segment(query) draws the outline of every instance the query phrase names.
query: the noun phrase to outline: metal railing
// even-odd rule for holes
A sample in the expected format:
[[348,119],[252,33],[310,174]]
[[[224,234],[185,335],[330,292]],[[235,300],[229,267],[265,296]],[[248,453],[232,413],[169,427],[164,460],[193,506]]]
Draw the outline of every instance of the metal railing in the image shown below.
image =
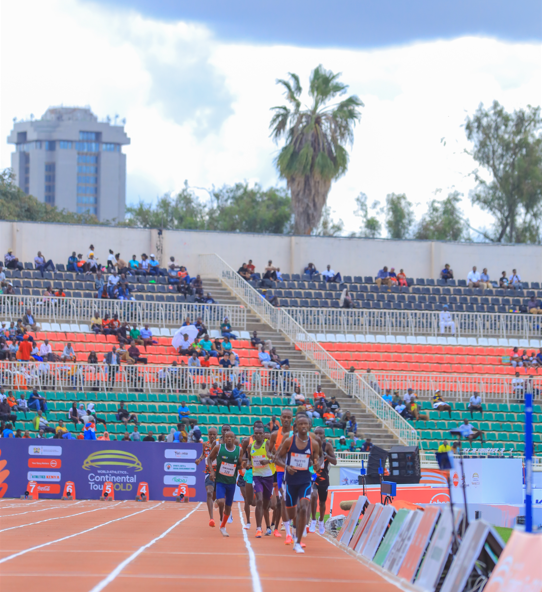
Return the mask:
[[401,416],[384,404],[381,398],[362,377],[349,373],[326,351],[307,332],[286,310],[274,307],[219,256],[212,254],[199,256],[202,260],[200,269],[207,275],[214,275],[227,285],[232,292],[266,323],[276,330],[280,331],[340,388],[352,396],[358,398],[366,408],[370,411],[405,445],[415,445],[418,440],[417,432]]
[[1,362],[0,367],[0,384],[7,390],[25,390],[29,388],[36,388],[41,391],[81,391],[94,390],[102,392],[116,391],[127,392],[155,392],[201,394],[203,384],[210,386],[216,382],[221,388],[230,381],[234,387],[238,383],[244,384],[246,392],[258,395],[263,394],[291,395],[295,386],[299,386],[303,392],[314,392],[320,381],[320,374],[314,371],[249,369],[237,367],[231,369],[207,368],[188,368],[184,366],[131,365],[109,366],[105,364],[30,362]]
[[[308,308],[283,308],[291,316],[307,331],[318,333],[333,333],[350,334],[354,333],[421,336],[442,336],[439,313],[426,311],[346,309]],[[542,320],[535,315],[522,314],[470,313],[452,312],[452,319],[455,324],[455,337],[538,339],[542,337]],[[446,328],[446,337],[451,335],[451,328]]]
[[20,318],[30,309],[38,322],[61,323],[89,323],[96,310],[100,316],[118,314],[119,320],[140,325],[146,323],[156,327],[180,326],[188,316],[193,321],[200,316],[209,329],[218,328],[226,316],[234,329],[246,330],[246,308],[236,305],[154,302],[80,298],[48,298],[33,296],[20,296],[0,295],[0,318],[5,321],[15,321]]
[[373,388],[383,395],[388,388],[392,391],[398,390],[401,396],[411,387],[420,399],[429,399],[439,388],[445,401],[458,402],[468,402],[474,392],[478,392],[483,402],[493,401],[507,403],[523,402],[525,392],[532,392],[535,402],[541,400],[542,388],[542,376],[526,376],[522,374],[519,378],[481,375],[443,374],[427,374],[393,373],[375,371],[371,375],[377,380],[372,382]]

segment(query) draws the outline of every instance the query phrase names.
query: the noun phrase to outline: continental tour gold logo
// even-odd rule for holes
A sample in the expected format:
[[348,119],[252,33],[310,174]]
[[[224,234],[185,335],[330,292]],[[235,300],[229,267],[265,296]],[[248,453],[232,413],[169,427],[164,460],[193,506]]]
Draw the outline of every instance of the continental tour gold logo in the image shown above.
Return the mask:
[[93,453],[86,458],[83,464],[82,468],[88,470],[92,467],[117,466],[121,466],[135,469],[135,471],[139,471],[143,470],[142,464],[135,455],[121,450],[104,450]]

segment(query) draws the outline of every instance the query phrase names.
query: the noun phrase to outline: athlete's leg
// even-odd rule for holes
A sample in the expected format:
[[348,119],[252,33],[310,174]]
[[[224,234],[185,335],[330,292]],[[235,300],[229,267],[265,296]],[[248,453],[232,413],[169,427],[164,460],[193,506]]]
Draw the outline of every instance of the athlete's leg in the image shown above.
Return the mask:
[[318,503],[318,491],[316,487],[313,487],[313,489],[311,495],[310,503],[311,507],[311,516],[313,521],[316,521],[316,515]]
[[214,504],[213,499],[214,490],[214,486],[208,486],[206,487],[207,499],[207,504],[210,521],[213,521],[213,527],[214,525],[214,519],[213,508]]
[[305,528],[308,514],[308,509],[310,505],[308,498],[304,498],[299,500],[297,508],[296,535],[296,542],[300,544],[303,536],[305,532]]
[[252,483],[246,483],[245,488],[245,496],[244,507],[246,519],[246,526],[250,528],[250,521],[251,507],[254,496],[254,492]]
[[255,493],[256,499],[256,510],[255,508],[256,527],[257,531],[261,531],[263,512],[263,492],[259,491]]

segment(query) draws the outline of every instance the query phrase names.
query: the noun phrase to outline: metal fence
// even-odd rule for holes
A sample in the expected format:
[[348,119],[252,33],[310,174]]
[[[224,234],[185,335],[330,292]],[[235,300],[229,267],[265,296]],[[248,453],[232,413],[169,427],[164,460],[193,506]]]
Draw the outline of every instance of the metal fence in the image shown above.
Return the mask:
[[110,366],[101,363],[95,364],[32,362],[1,362],[0,367],[0,384],[7,390],[24,390],[28,388],[36,388],[41,391],[87,391],[156,392],[200,394],[203,384],[211,386],[215,383],[222,387],[229,382],[234,386],[239,383],[243,384],[247,392],[258,395],[263,394],[291,395],[295,386],[300,386],[302,392],[314,392],[320,380],[320,373],[312,371],[248,369],[240,367],[230,369],[206,368],[190,368],[179,366],[132,365]]
[[542,376],[533,376],[521,374],[519,378],[480,375],[440,374],[421,374],[374,372],[370,381],[374,389],[383,395],[388,388],[392,391],[397,390],[401,396],[411,387],[420,399],[429,399],[436,390],[440,389],[444,399],[453,402],[468,402],[474,392],[478,392],[483,402],[502,402],[508,403],[523,402],[525,392],[531,392],[535,401],[541,399],[542,387]]
[[23,316],[28,308],[39,322],[88,323],[96,310],[100,316],[118,314],[119,320],[140,325],[146,323],[157,327],[180,326],[188,316],[193,321],[200,317],[209,329],[218,328],[226,316],[234,329],[246,329],[246,308],[236,305],[180,303],[111,300],[107,299],[65,298],[49,298],[30,296],[17,296],[1,295],[0,300],[0,319],[7,321],[15,321]]
[[[333,333],[350,334],[354,333],[395,335],[396,334],[416,336],[420,335],[435,336],[443,335],[440,325],[439,312],[417,311],[349,309],[297,308],[284,308],[284,310],[307,331],[318,333]],[[452,318],[455,324],[455,337],[463,337],[537,339],[542,338],[542,319],[535,315],[523,314],[461,313],[452,312]],[[447,327],[445,335],[451,335],[450,328]]]
[[286,310],[274,307],[219,256],[212,254],[208,255],[200,255],[201,260],[200,267],[206,275],[214,275],[227,285],[233,293],[266,323],[276,330],[280,331],[308,357],[315,365],[341,388],[352,396],[358,398],[385,426],[392,433],[405,445],[415,445],[418,440],[418,435],[407,422],[388,405],[384,404],[381,398],[363,378],[353,373],[349,373],[326,351],[307,332]]

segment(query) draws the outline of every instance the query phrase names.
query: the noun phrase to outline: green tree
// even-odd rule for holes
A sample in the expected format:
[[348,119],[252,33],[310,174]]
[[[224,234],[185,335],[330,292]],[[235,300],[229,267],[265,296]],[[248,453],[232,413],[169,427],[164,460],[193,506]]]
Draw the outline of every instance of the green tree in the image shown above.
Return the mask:
[[314,235],[319,236],[341,236],[343,232],[344,228],[344,224],[342,219],[336,220],[332,219],[330,206],[325,206],[323,210],[322,216],[318,226],[313,232]]
[[99,224],[98,220],[95,215],[85,214],[78,214],[57,209],[56,207],[41,202],[31,195],[28,195],[15,184],[15,175],[11,169],[5,169],[0,174],[0,206],[1,218],[5,220],[24,221],[34,221],[55,223],[86,224]]
[[[382,225],[376,214],[377,213],[381,214],[380,202],[376,201],[369,208],[367,195],[362,192],[355,198],[356,206],[356,210],[354,211],[354,215],[362,219],[362,226],[359,233],[354,233],[350,236],[358,236],[370,238],[376,238],[381,235]],[[374,211],[373,215],[370,215],[370,209]]]
[[410,236],[414,222],[414,214],[412,210],[412,204],[407,198],[405,194],[398,194],[392,193],[387,195],[385,209],[385,224],[389,238],[396,239],[406,239]]
[[489,234],[482,233],[487,239],[497,242],[539,242],[542,216],[542,123],[540,107],[529,107],[508,113],[496,100],[488,110],[481,104],[472,117],[467,117],[465,126],[467,138],[472,144],[472,148],[468,152],[489,175],[489,179],[477,170],[473,172],[477,185],[471,196],[471,202],[493,216],[494,222],[493,232]]
[[340,75],[326,70],[320,65],[310,74],[309,93],[313,103],[310,108],[303,107],[301,101],[302,89],[298,75],[290,73],[288,80],[276,80],[284,89],[289,106],[272,107],[273,115],[270,123],[271,135],[276,142],[285,137],[285,144],[280,151],[275,162],[281,177],[286,179],[291,192],[296,234],[309,234],[318,226],[332,182],[346,173],[349,158],[345,145],[353,143],[353,129],[360,117],[360,108],[364,103],[355,95],[343,98],[349,87],[338,80]]
[[443,200],[433,199],[428,205],[427,212],[422,216],[415,233],[415,238],[425,240],[460,241],[468,238],[467,224],[463,218],[463,214],[459,206],[461,199],[461,194],[456,191],[451,193]]

